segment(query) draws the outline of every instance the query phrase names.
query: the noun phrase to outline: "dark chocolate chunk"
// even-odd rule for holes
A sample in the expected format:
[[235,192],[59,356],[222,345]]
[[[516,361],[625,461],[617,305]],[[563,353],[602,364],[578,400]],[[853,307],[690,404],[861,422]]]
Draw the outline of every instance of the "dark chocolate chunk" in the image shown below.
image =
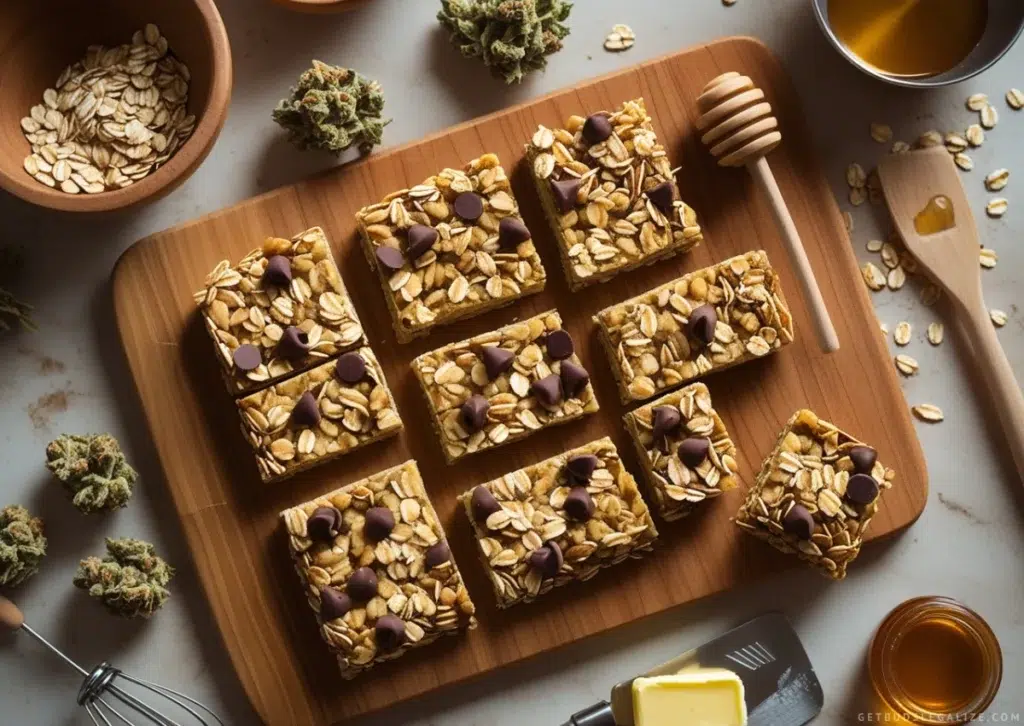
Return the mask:
[[380,506],[369,508],[365,515],[364,534],[371,542],[379,542],[387,538],[395,526],[395,522],[394,515],[388,507]]
[[502,508],[500,504],[489,490],[483,486],[477,486],[473,491],[471,497],[471,508],[474,518],[477,522],[482,523],[492,514],[501,510]]
[[321,416],[316,398],[310,391],[306,391],[300,397],[293,408],[290,415],[290,421],[293,426],[300,427],[311,427],[316,425],[321,421]]
[[871,473],[877,459],[877,452],[872,448],[865,446],[858,446],[853,448],[849,451],[849,455],[854,467],[855,473],[867,474]]
[[812,516],[806,508],[799,504],[794,504],[785,515],[783,519],[782,524],[784,531],[794,535],[801,540],[810,540],[814,530],[815,524]]
[[509,249],[513,249],[523,242],[531,239],[531,233],[523,221],[515,217],[504,217],[499,224],[499,243],[502,248]]
[[232,356],[235,367],[239,370],[244,371],[250,371],[259,367],[262,363],[260,351],[256,346],[249,344],[243,344],[234,350]]
[[558,544],[553,540],[545,543],[543,546],[531,553],[529,560],[530,566],[537,570],[543,578],[552,578],[556,576],[562,567],[563,561],[563,554]]
[[576,397],[583,391],[590,380],[589,373],[581,366],[567,360],[561,362],[560,369],[560,375],[564,392],[570,398]]
[[582,135],[588,144],[594,145],[602,142],[609,138],[612,134],[613,128],[609,118],[606,114],[598,114],[592,115],[586,119],[582,129]]
[[454,202],[454,209],[456,214],[462,219],[468,222],[473,222],[480,218],[484,210],[484,203],[482,198],[474,192],[463,192],[457,196]]
[[405,624],[403,620],[394,614],[388,613],[378,619],[375,625],[375,638],[378,648],[382,651],[391,651],[395,650],[402,645],[405,639]]
[[347,594],[356,602],[367,602],[377,594],[378,590],[378,579],[374,570],[369,567],[359,567],[349,578],[346,587]]
[[320,616],[322,621],[326,623],[342,617],[353,608],[353,603],[352,598],[347,594],[332,587],[325,587],[321,590],[320,597]]
[[666,216],[670,216],[673,210],[674,196],[674,192],[672,182],[666,181],[658,185],[647,191],[648,198],[654,206]]
[[406,252],[411,260],[416,260],[430,250],[439,238],[439,233],[432,227],[420,224],[416,224],[409,228],[407,235],[407,243]]
[[377,247],[375,255],[382,266],[390,270],[395,271],[402,269],[405,263],[404,257],[400,251],[393,247],[383,245]]
[[872,503],[878,495],[879,489],[877,482],[872,476],[862,473],[855,473],[849,479],[844,497],[853,504],[863,506]]
[[572,488],[565,500],[563,508],[567,515],[573,519],[580,522],[584,522],[590,519],[593,514],[595,507],[594,501],[585,488],[581,486],[577,486]]
[[491,405],[486,398],[479,394],[474,394],[461,405],[460,412],[460,416],[461,422],[469,433],[474,433],[483,429],[487,422],[487,413]]
[[563,213],[567,213],[575,208],[577,201],[577,196],[581,183],[579,179],[571,177],[561,181],[551,180],[550,185],[557,209]]
[[362,356],[354,352],[349,352],[338,358],[335,368],[335,376],[341,381],[350,385],[354,385],[362,381],[366,373],[366,363]]
[[281,288],[286,287],[290,284],[292,277],[291,262],[289,258],[281,255],[276,255],[269,258],[264,272],[262,278],[263,282]]
[[502,374],[510,370],[513,364],[515,356],[513,352],[498,346],[486,346],[482,352],[482,358],[489,379],[494,380]]
[[584,486],[590,482],[593,473],[600,463],[597,456],[590,454],[585,454],[572,457],[566,462],[566,470],[570,486]]
[[307,537],[313,540],[324,542],[330,542],[339,534],[343,532],[343,522],[341,512],[333,506],[317,507],[307,520]]
[[688,437],[681,442],[678,448],[677,453],[681,462],[691,469],[695,469],[704,461],[708,454],[710,446],[710,440],[703,437]]
[[655,441],[659,443],[663,442],[665,437],[673,433],[679,428],[681,421],[681,415],[679,409],[674,406],[658,406],[653,409],[652,432]]
[[561,382],[558,374],[551,374],[550,375],[533,383],[530,388],[531,393],[544,405],[549,407],[554,406],[562,401],[562,395]]
[[304,357],[310,349],[309,339],[308,334],[296,326],[288,326],[284,331],[281,338],[276,347],[276,353],[283,358],[291,360],[300,359]]
[[427,548],[424,557],[424,562],[427,569],[432,569],[450,561],[451,555],[450,549],[446,541],[442,540]]
[[547,334],[546,339],[546,346],[549,356],[555,360],[563,360],[572,356],[574,352],[574,345],[571,336],[563,329],[554,330]]
[[717,314],[715,308],[709,304],[705,304],[694,309],[691,313],[688,320],[688,328],[689,334],[703,344],[708,345],[714,340],[715,330],[717,322]]

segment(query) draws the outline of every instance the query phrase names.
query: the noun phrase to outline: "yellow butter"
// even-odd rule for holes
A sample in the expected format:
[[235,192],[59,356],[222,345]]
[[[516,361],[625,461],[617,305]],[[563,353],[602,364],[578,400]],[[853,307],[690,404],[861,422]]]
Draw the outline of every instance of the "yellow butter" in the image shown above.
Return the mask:
[[734,673],[723,669],[700,669],[672,675],[634,679],[633,685],[634,726],[745,726],[747,719],[742,680]]

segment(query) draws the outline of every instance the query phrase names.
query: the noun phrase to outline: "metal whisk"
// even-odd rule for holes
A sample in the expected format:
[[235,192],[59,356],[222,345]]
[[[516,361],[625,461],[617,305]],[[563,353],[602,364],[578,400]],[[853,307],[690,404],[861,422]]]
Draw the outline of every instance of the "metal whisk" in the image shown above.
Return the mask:
[[[0,596],[0,626],[13,631],[24,631],[44,645],[84,677],[76,702],[84,708],[96,726],[139,726],[144,723],[159,726],[224,726],[224,722],[205,705],[186,695],[163,686],[127,675],[108,663],[102,663],[89,672],[81,667],[26,624],[22,612],[12,601]],[[134,685],[160,697],[161,708],[156,708],[123,688],[122,682]],[[125,708],[142,717],[142,721],[133,721],[124,714]],[[171,708],[176,709],[173,717],[166,712]]]

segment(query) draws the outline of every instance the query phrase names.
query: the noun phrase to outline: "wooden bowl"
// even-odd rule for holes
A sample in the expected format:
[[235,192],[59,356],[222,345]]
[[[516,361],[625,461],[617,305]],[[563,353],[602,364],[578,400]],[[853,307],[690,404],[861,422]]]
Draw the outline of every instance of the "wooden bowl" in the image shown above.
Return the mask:
[[341,12],[357,8],[367,4],[370,0],[275,0],[276,3],[287,8],[301,12],[310,13],[334,13]]
[[[124,208],[162,197],[184,182],[208,155],[226,119],[232,84],[232,61],[227,33],[213,0],[1,0],[0,5],[0,187],[21,198],[44,207],[77,212],[93,212]],[[168,41],[170,50],[189,67],[191,78],[187,110],[198,118],[193,134],[164,165],[150,175],[125,188],[94,194],[68,194],[48,187],[32,178],[24,169],[23,161],[32,151],[20,128],[20,120],[29,114],[31,107],[41,102],[43,91],[53,85],[64,68],[82,58],[89,44],[113,46],[131,42],[132,33],[154,22]]]

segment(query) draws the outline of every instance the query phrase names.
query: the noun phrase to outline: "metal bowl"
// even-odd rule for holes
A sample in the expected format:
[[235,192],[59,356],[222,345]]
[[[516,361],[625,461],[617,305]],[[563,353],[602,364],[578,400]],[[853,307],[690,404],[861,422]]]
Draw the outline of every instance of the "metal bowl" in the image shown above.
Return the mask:
[[1024,30],[1024,0],[988,0],[988,23],[981,40],[963,61],[950,70],[936,75],[921,77],[894,76],[883,72],[871,66],[852,53],[837,37],[830,26],[828,16],[828,0],[811,0],[817,21],[831,44],[851,63],[868,75],[894,85],[917,88],[934,88],[953,84],[970,78],[984,71],[997,62],[1012,46]]

